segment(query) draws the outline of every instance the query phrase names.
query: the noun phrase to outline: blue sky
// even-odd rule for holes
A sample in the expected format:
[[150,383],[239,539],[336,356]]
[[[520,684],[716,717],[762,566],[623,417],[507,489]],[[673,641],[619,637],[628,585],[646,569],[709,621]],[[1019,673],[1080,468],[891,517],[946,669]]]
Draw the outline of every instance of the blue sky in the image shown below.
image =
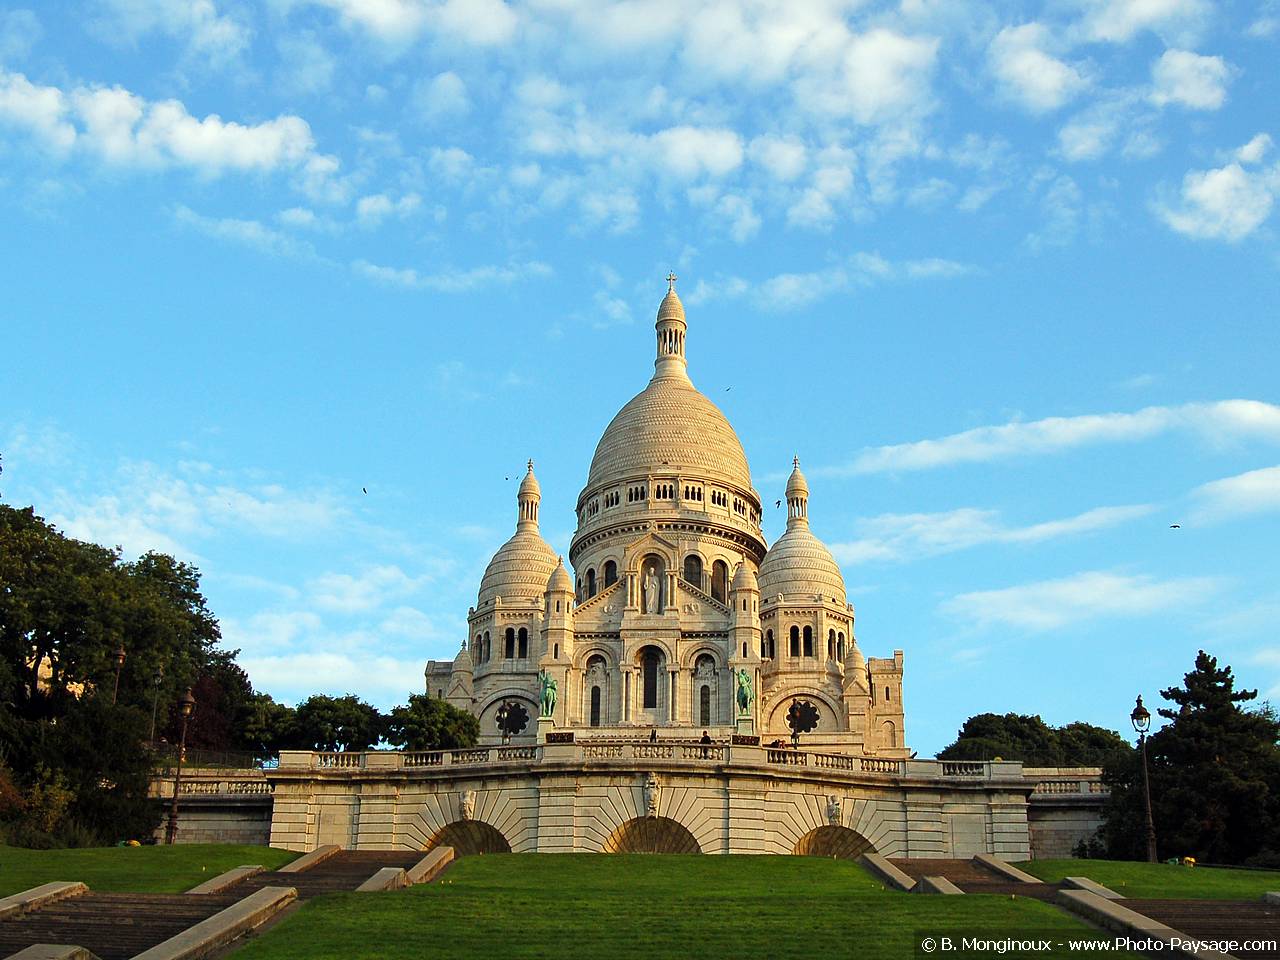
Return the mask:
[[[1066,0],[1041,6],[971,3],[717,3],[458,0],[55,0],[37,5],[0,4],[0,429],[5,501],[30,504],[72,534],[139,552],[164,549],[199,564],[211,603],[256,685],[290,702],[315,691],[355,692],[387,707],[420,688],[423,662],[455,653],[486,560],[515,526],[515,489],[525,458],[536,458],[547,540],[566,553],[576,497],[603,426],[651,374],[653,316],[672,268],[688,312],[691,375],[737,427],[764,502],[778,500],[793,453],[810,477],[812,525],[841,561],[867,656],[905,649],[909,745],[931,754],[974,712],[1012,710],[1123,727],[1134,696],[1175,683],[1204,646],[1269,696],[1280,694],[1280,341],[1280,246],[1274,209],[1280,196],[1280,3],[1191,0]],[[765,531],[776,538],[785,518],[771,509]]]

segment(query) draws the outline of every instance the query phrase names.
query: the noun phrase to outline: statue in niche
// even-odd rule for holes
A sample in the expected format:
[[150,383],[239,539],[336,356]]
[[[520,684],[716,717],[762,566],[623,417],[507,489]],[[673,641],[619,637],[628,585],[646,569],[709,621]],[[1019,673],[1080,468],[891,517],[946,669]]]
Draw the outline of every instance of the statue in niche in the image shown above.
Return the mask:
[[841,808],[839,799],[835,796],[829,796],[826,808],[826,814],[829,824],[835,826],[839,826],[841,821]]
[[752,675],[744,668],[733,671],[737,684],[735,699],[738,707],[738,713],[740,717],[746,717],[750,715],[750,710],[754,697]]
[[659,594],[660,588],[656,567],[652,565],[645,572],[642,582],[642,612],[646,614],[656,614],[660,612],[660,598]]
[[460,813],[461,820],[471,820],[474,816],[476,797],[476,791],[472,789],[468,789],[461,792],[459,805]]
[[655,818],[658,814],[658,807],[660,795],[660,788],[658,780],[655,774],[651,772],[647,776],[644,786],[644,794],[646,806],[646,816]]

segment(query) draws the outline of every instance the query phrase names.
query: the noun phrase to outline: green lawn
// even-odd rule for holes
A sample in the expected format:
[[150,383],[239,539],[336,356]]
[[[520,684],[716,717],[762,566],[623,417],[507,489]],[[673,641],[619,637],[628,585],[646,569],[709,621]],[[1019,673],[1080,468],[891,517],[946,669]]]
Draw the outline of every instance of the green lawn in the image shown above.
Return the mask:
[[986,936],[1041,933],[1068,936],[1089,933],[1084,925],[1056,907],[1023,898],[984,896],[924,896],[889,891],[853,862],[800,857],[534,854],[470,857],[453,864],[436,883],[388,893],[330,895],[313,900],[237,952],[234,960],[390,960],[548,958],[817,958],[911,958],[919,935],[959,931]]
[[1065,859],[1061,860],[1038,860],[1017,864],[1020,868],[1048,882],[1057,882],[1068,876],[1085,876],[1130,898],[1255,899],[1268,891],[1280,891],[1280,871],[1261,871],[1179,866],[1120,861]]
[[180,844],[171,846],[114,847],[58,850],[33,850],[0,845],[0,896],[5,896],[50,881],[61,880],[86,882],[92,891],[181,892],[232,867],[244,864],[261,864],[272,870],[297,856],[294,852],[259,846],[196,844]]

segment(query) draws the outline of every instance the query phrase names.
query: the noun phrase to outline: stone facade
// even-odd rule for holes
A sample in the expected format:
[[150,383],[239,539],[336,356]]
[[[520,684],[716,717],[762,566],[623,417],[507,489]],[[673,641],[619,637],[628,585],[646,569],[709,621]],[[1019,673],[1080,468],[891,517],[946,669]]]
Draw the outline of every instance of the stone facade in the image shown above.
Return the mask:
[[279,768],[266,774],[275,787],[271,845],[305,851],[330,842],[358,849],[422,849],[446,842],[465,852],[604,852],[629,850],[718,853],[853,855],[870,850],[894,857],[962,857],[986,852],[1011,861],[1029,857],[1027,797],[1031,788],[1018,763],[964,763],[880,759],[733,744],[601,740],[597,741],[423,753],[282,754]]
[[[865,659],[855,636],[855,619],[837,563],[809,526],[809,488],[796,460],[786,488],[787,531],[769,548],[761,527],[764,505],[753,485],[743,447],[726,418],[689,380],[686,355],[688,325],[672,279],[657,314],[655,373],[647,387],[625,405],[603,432],[577,503],[577,528],[568,551],[573,576],[538,533],[541,491],[531,463],[518,491],[516,532],[495,554],[482,579],[476,604],[468,613],[468,634],[455,660],[427,664],[426,689],[479,716],[483,743],[498,742],[497,712],[504,704],[521,708],[529,720],[514,742],[535,742],[540,670],[555,679],[559,698],[553,718],[555,729],[634,734],[636,727],[703,731],[720,740],[735,732],[754,732],[768,740],[791,737],[788,713],[799,703],[817,724],[804,732],[805,743],[857,756],[907,758],[902,697],[903,655]],[[751,694],[744,710],[736,702],[740,674],[750,681]]]

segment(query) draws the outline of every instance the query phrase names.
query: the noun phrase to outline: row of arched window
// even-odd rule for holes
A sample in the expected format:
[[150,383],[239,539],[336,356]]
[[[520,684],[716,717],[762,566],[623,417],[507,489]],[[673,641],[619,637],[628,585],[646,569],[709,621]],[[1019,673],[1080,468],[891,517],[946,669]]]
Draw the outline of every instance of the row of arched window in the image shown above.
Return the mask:
[[617,563],[612,560],[607,560],[603,565],[601,578],[598,579],[596,569],[592,567],[586,570],[584,578],[579,578],[578,585],[579,601],[583,602],[593,597],[602,590],[610,586],[617,581]]
[[[712,489],[710,493],[710,502],[717,507],[731,508],[738,515],[759,522],[760,516],[747,502],[737,497],[732,498],[724,491]],[[622,501],[622,491],[614,490],[605,494],[602,501],[597,497],[582,508],[580,519],[586,520],[598,515],[602,506],[606,509],[619,505]],[[680,488],[677,483],[665,481],[653,484],[652,498],[656,500],[674,500]],[[626,501],[630,503],[643,502],[649,499],[650,492],[647,484],[637,484],[626,489]],[[702,503],[704,497],[704,487],[687,483],[683,488],[683,500]]]
[[676,488],[674,484],[668,483],[658,483],[654,485],[654,499],[670,500],[675,498]]
[[722,603],[726,602],[728,586],[728,566],[723,560],[713,561],[709,584],[704,577],[703,560],[696,554],[690,554],[685,557],[682,574],[683,579],[700,590],[708,593],[715,599]]
[[[802,628],[793,624],[789,629],[788,646],[788,655],[793,658],[815,657],[814,631],[812,627],[807,625]],[[844,661],[845,641],[843,631],[829,630],[827,641],[827,659],[831,660]],[[772,629],[765,630],[761,643],[761,659],[776,659],[776,651],[774,633]]]
[[[526,659],[529,654],[529,632],[526,627],[514,628],[509,627],[505,630],[500,648],[504,659]],[[481,634],[477,634],[474,639],[472,656],[474,663],[487,663],[492,658],[492,648],[490,632],[486,630]]]

